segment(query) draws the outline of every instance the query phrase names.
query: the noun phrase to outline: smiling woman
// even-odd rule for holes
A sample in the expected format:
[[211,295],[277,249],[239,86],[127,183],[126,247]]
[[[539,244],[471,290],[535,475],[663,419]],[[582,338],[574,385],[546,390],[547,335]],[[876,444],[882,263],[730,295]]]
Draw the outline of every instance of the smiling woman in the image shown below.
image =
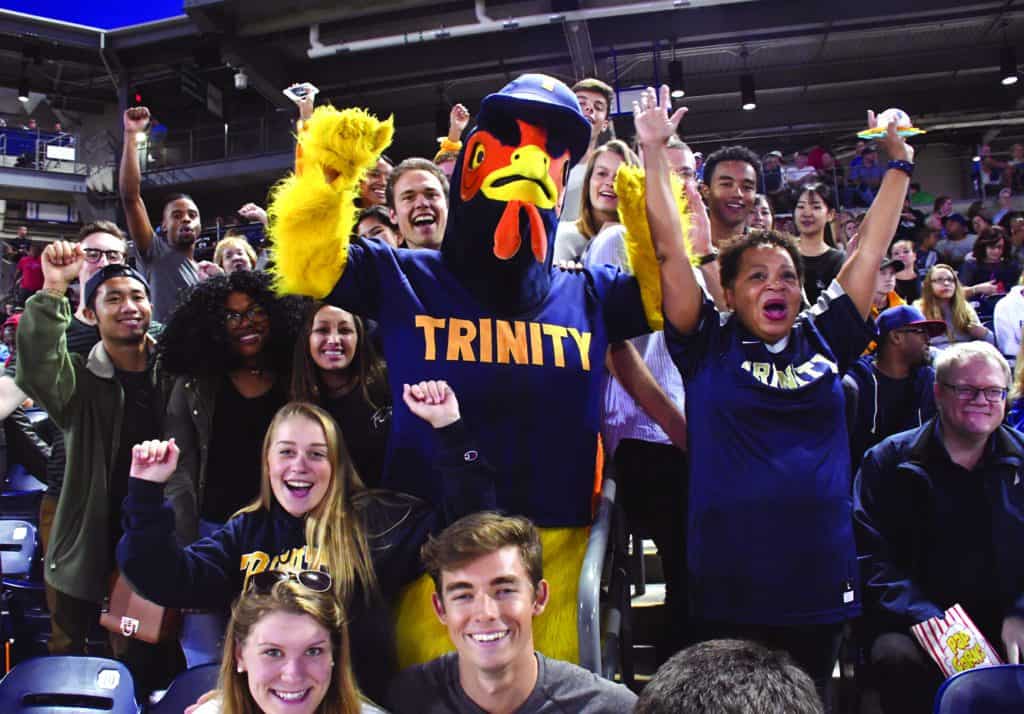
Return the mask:
[[[234,514],[224,526],[184,548],[176,544],[174,522],[164,507],[164,485],[176,469],[181,452],[174,441],[148,441],[133,447],[129,495],[124,504],[125,536],[118,545],[118,565],[141,594],[166,607],[224,609],[234,598],[280,571],[312,588],[331,591],[345,607],[354,645],[361,656],[352,664],[361,689],[378,701],[397,667],[391,606],[401,589],[420,574],[419,548],[430,534],[438,533],[453,519],[495,505],[493,473],[462,425],[456,396],[443,380],[404,385],[403,400],[409,410],[429,424],[440,443],[437,465],[445,485],[445,499],[435,507],[405,494],[366,489],[355,472],[345,442],[331,416],[311,403],[292,402],[279,409],[263,439],[258,497]],[[224,630],[222,626],[213,631],[215,642]]]
[[618,224],[618,199],[614,187],[616,174],[620,165],[639,166],[639,158],[622,140],[612,140],[596,149],[587,163],[580,200],[579,219],[574,222],[561,222],[558,227],[554,247],[554,261],[582,261],[593,238],[604,229]]
[[281,579],[271,579],[267,588],[252,588],[235,603],[227,632],[218,685],[221,696],[201,706],[195,714],[247,714],[254,711],[263,714],[368,714],[381,711],[361,698],[352,673],[348,631],[341,607],[330,592],[317,592],[282,573]]
[[391,422],[392,406],[385,364],[378,356],[374,343],[367,334],[364,321],[358,316],[331,305],[316,303],[310,309],[299,339],[295,342],[294,367],[291,382],[291,399],[317,403],[334,417],[348,443],[356,469],[364,483],[373,488],[380,483]]
[[[182,445],[184,454],[178,466],[179,475],[194,485],[199,523],[179,523],[179,528],[189,542],[214,530],[259,493],[261,439],[278,408],[286,402],[291,350],[302,319],[302,302],[296,298],[278,298],[270,289],[270,277],[260,272],[236,271],[227,276],[217,276],[192,288],[172,314],[158,345],[160,357],[169,374],[176,376],[168,402],[164,433]],[[216,639],[194,634],[195,617],[187,616],[182,639],[189,666],[211,661],[216,657]]]

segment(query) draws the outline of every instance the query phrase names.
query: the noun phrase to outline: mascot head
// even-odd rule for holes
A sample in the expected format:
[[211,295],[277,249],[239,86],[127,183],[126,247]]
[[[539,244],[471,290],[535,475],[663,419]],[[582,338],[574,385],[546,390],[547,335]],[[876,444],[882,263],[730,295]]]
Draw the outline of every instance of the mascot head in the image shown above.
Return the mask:
[[526,73],[483,100],[475,129],[468,136],[452,177],[448,223],[442,248],[446,263],[475,296],[489,306],[505,313],[521,312],[543,301],[550,288],[552,251],[560,206],[568,172],[586,152],[591,130],[572,91],[564,83],[545,75]]

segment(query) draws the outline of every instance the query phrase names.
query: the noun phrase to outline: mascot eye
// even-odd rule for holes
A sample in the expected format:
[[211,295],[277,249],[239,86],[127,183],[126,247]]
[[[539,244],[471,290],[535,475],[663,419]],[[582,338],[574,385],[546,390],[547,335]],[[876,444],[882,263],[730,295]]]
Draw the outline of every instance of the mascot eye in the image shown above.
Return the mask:
[[471,155],[469,163],[469,170],[476,170],[483,162],[485,158],[485,150],[483,144],[477,144],[474,148]]

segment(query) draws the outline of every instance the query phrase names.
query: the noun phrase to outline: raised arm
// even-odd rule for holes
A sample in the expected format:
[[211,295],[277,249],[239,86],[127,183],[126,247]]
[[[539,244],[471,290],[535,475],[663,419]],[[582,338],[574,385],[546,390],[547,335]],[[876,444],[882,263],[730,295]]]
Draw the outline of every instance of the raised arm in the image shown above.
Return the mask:
[[663,296],[663,310],[666,319],[682,334],[690,334],[696,329],[702,302],[702,293],[693,274],[683,235],[683,230],[670,180],[670,170],[667,158],[666,143],[669,137],[674,134],[687,109],[681,108],[669,117],[668,110],[670,104],[668,87],[662,85],[660,105],[654,88],[648,88],[634,104],[634,117],[637,141],[643,149],[648,223],[658,263]]
[[58,426],[67,427],[67,413],[76,393],[76,375],[66,343],[66,331],[72,316],[70,304],[64,295],[70,282],[76,277],[84,259],[80,245],[56,240],[44,250],[41,260],[44,278],[43,288],[28,300],[17,333],[17,386],[41,405],[50,415]]
[[[878,192],[859,229],[856,247],[839,272],[837,279],[845,292],[850,296],[862,317],[866,319],[870,310],[876,277],[882,260],[898,226],[903,205],[910,184],[910,174],[898,169],[889,169],[885,174]],[[897,133],[897,124],[894,120],[889,124],[883,143],[890,160],[912,163],[915,150]],[[869,128],[876,126],[875,113],[868,111]]]
[[134,107],[125,111],[123,118],[123,146],[119,177],[119,191],[124,208],[129,232],[139,251],[145,253],[149,251],[154,235],[154,231],[141,195],[141,176],[136,139],[137,134],[146,130],[150,120],[150,113],[147,107]]
[[236,594],[240,557],[233,535],[237,519],[210,536],[183,548],[176,542],[174,512],[165,502],[165,487],[175,470],[180,451],[172,438],[168,441],[147,441],[133,446],[128,493],[123,505],[124,521],[124,534],[117,547],[117,559],[120,568],[142,595],[166,607],[209,608],[226,606]]

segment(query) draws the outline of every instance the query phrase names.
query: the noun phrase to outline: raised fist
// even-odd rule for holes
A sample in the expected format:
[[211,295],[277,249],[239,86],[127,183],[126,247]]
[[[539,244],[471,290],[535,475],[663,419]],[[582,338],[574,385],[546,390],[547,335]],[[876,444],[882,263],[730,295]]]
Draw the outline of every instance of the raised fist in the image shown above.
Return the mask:
[[63,292],[67,287],[78,275],[84,259],[84,254],[78,244],[64,241],[54,241],[44,249],[41,259],[45,287]]
[[151,116],[148,107],[133,107],[126,110],[123,116],[123,125],[126,133],[136,133],[145,131],[149,124]]

